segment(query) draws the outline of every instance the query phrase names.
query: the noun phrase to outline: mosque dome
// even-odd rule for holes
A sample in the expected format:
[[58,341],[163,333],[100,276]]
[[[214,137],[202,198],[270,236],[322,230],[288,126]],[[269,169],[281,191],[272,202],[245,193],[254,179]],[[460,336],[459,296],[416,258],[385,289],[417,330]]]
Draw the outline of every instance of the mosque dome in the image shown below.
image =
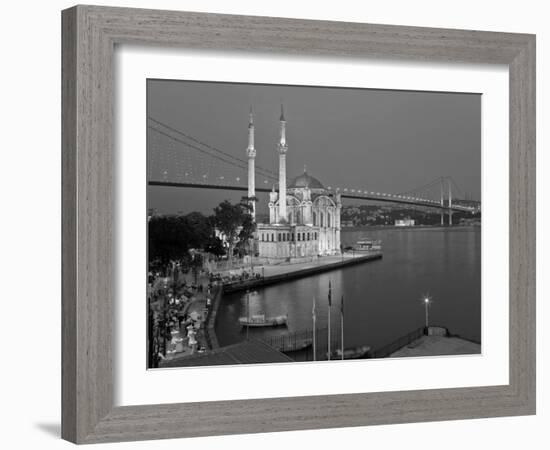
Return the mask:
[[305,188],[307,187],[311,189],[325,189],[322,183],[317,179],[305,172],[298,176],[287,186],[291,189],[298,188]]

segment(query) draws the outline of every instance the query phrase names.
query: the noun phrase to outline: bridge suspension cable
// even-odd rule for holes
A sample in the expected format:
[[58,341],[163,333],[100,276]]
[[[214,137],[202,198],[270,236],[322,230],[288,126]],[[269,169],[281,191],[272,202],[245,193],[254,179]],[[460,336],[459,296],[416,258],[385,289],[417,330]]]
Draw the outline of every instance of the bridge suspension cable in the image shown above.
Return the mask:
[[[242,169],[246,169],[248,162],[244,159],[235,156],[209,144],[189,134],[168,125],[152,117],[147,118],[153,123],[148,125],[149,128],[181,144],[222,161],[226,163],[231,164]],[[262,167],[256,164],[255,171],[272,180],[279,179],[276,173],[268,169]],[[166,131],[167,130],[176,135],[174,136]],[[189,143],[187,140],[191,140],[194,144]]]
[[[152,133],[148,134],[148,179],[150,185],[246,190],[248,162],[204,141],[164,123],[152,117],[148,117],[148,128]],[[455,192],[461,191],[454,180],[449,177],[439,177],[423,185],[400,194],[374,192],[358,188],[338,188],[343,197],[430,207],[435,208],[441,207],[442,189],[443,183],[449,179]],[[269,184],[276,184],[278,177],[275,172],[256,165],[255,171],[262,179],[257,180],[257,191],[262,192],[269,191]],[[459,205],[452,205],[453,209],[463,208]],[[329,187],[329,191],[335,191]]]

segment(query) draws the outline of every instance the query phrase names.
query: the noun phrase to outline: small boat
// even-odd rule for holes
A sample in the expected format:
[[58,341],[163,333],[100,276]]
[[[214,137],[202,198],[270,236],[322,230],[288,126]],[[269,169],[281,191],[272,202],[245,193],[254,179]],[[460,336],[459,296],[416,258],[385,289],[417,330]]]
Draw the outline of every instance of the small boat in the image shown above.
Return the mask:
[[356,251],[381,251],[382,249],[382,241],[380,240],[376,240],[367,238],[363,238],[359,240],[353,248]]
[[269,345],[281,352],[293,352],[303,350],[312,346],[313,340],[311,339],[304,339],[302,340],[298,340],[294,342],[274,342]]
[[283,315],[271,317],[266,317],[265,314],[257,314],[246,317],[240,317],[239,322],[241,326],[256,327],[273,327],[286,325],[287,321],[287,315]]
[[[351,359],[357,359],[366,358],[371,350],[370,346],[360,346],[353,348],[348,348],[344,349],[344,360]],[[342,353],[341,349],[337,349],[332,352],[331,359],[337,360],[342,358]]]

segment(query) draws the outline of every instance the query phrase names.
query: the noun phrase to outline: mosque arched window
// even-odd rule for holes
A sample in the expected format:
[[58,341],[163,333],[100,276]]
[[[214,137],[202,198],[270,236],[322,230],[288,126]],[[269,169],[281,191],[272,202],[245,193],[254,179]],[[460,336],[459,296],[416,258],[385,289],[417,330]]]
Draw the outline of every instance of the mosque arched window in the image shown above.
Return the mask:
[[327,227],[331,227],[331,216],[330,212],[328,213],[327,214]]
[[317,226],[317,213],[315,212],[313,212],[313,225],[316,226]]
[[324,225],[324,216],[323,212],[320,212],[320,224],[319,222],[320,227],[323,227]]

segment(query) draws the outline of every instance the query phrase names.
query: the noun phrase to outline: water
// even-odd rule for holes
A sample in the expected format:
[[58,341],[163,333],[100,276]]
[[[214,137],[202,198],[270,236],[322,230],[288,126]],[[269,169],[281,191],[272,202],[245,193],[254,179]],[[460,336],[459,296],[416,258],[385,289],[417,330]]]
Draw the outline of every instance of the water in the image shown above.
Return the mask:
[[[269,316],[288,314],[288,327],[249,329],[250,337],[270,336],[312,328],[312,298],[316,297],[317,327],[327,327],[328,295],[329,279],[332,284],[331,330],[334,336],[340,336],[340,298],[344,295],[344,338],[346,347],[365,345],[377,349],[425,324],[425,312],[422,296],[428,293],[432,299],[429,311],[429,324],[447,327],[452,333],[480,342],[481,326],[481,231],[479,227],[457,227],[453,228],[368,230],[358,231],[343,231],[341,237],[344,246],[353,245],[362,237],[381,239],[383,243],[383,259],[263,288],[249,294],[250,315],[262,312]],[[220,306],[216,330],[221,346],[243,341],[247,335],[238,323],[238,318],[246,315],[247,301],[245,292],[225,296]]]

